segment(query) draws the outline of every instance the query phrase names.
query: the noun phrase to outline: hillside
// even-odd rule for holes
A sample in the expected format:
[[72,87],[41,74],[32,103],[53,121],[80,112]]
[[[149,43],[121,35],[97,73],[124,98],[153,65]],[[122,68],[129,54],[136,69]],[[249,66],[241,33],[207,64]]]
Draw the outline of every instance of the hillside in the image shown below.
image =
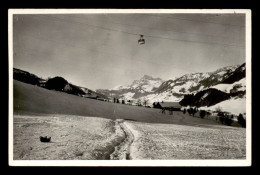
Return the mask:
[[196,107],[205,106],[209,106],[214,105],[220,102],[230,98],[229,94],[215,89],[208,89],[199,92],[194,95],[192,94],[185,95],[183,99],[180,102],[181,105],[184,106],[198,106]]
[[246,76],[246,67],[245,63],[243,64],[236,69],[236,70],[232,72],[227,72],[224,76],[223,75],[224,79],[221,83],[226,84],[231,84],[235,82],[240,80]]
[[176,102],[180,102],[181,105],[186,106],[208,107],[232,98],[245,98],[246,90],[245,67],[245,63],[241,65],[224,67],[212,72],[202,73],[195,73],[187,74],[173,80],[164,81],[159,78],[154,78],[145,74],[140,80],[134,80],[129,86],[118,86],[112,89],[98,89],[96,92],[87,88],[74,85],[68,82],[63,77],[56,77],[45,80],[27,72],[14,68],[14,78],[20,81],[52,90],[64,92],[70,94],[76,95],[81,97],[105,100],[107,101],[112,98],[118,98],[127,101],[131,100],[133,105],[138,103],[143,104],[145,101],[146,105],[151,106],[153,102],[163,101]]
[[241,91],[245,91],[246,89],[246,79],[245,77],[241,79],[240,80],[235,82],[231,84],[226,84],[222,83],[211,87],[212,88],[217,89],[221,91],[229,93],[232,92]]
[[16,68],[13,68],[13,79],[16,80],[26,83],[39,86],[46,89],[59,91],[83,97],[99,98],[108,99],[108,97],[100,93],[96,93],[96,92],[85,87],[81,87],[70,83],[62,77],[56,77],[50,78],[47,80],[39,77],[26,71],[21,70]]
[[243,114],[245,117],[246,115],[246,99],[245,97],[241,98],[232,97],[232,98],[222,101],[221,102],[209,107],[205,106],[200,107],[201,110],[207,110],[216,111],[216,109],[221,109],[222,111],[229,112],[236,115]]
[[[84,98],[77,96],[56,91],[52,91],[42,88],[14,80],[14,95],[13,93],[14,101],[14,114],[30,114],[35,115],[42,114],[57,114],[74,115],[83,116],[100,117],[110,119],[123,119],[142,122],[153,123],[172,123],[179,124],[182,122],[176,117],[178,116],[181,118],[184,114],[181,112],[176,112],[174,118],[167,114],[162,114],[159,109],[149,108],[140,107],[120,104],[101,101],[92,99]],[[204,120],[197,118],[189,117],[188,119],[190,123],[211,124],[216,125],[217,123],[213,121]]]
[[47,81],[37,76],[26,71],[20,70],[22,69],[13,68],[13,79],[23,82],[34,85],[36,85],[40,86],[41,84],[46,82]]

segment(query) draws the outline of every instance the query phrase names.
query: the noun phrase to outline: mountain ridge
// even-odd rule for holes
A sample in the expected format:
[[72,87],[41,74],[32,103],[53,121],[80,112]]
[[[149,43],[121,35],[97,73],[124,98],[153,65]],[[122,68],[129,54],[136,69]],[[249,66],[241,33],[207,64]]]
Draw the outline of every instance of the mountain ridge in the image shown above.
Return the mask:
[[62,92],[79,96],[84,97],[95,98],[99,98],[108,99],[108,97],[100,93],[97,93],[94,91],[85,87],[78,86],[71,83],[70,83],[62,77],[57,76],[52,78],[48,78],[47,80],[39,77],[33,74],[23,70],[17,68],[13,68],[13,79],[16,80],[29,84],[35,85],[37,86],[51,90],[61,91]]
[[[140,79],[133,81],[130,85],[124,86],[120,85],[112,89],[98,89],[94,91],[87,88],[74,85],[68,82],[61,77],[55,77],[47,80],[40,78],[33,74],[13,67],[14,79],[27,83],[35,85],[52,90],[57,84],[55,85],[58,81],[54,81],[54,86],[49,86],[50,80],[57,79],[62,79],[62,86],[59,86],[58,91],[60,91],[88,98],[101,98],[104,100],[110,101],[114,98],[127,101],[132,101],[131,104],[140,104],[140,100],[150,106],[155,102],[165,101],[166,102],[178,102],[185,106],[206,106],[215,105],[220,102],[231,99],[241,98],[245,98],[246,90],[246,72],[245,62],[244,64],[224,67],[211,72],[197,73],[192,73],[183,75],[174,79],[164,80],[147,75],[142,76]],[[219,98],[218,96],[223,96],[223,98]]]
[[[245,72],[238,71],[241,69],[245,70],[245,63],[241,64],[243,65],[226,66],[218,69],[214,71],[201,73],[201,72],[186,74],[176,78],[163,81],[161,78],[154,78],[148,75],[144,75],[143,77],[138,80],[134,80],[130,85],[126,86],[121,86],[121,89],[117,90],[117,89],[112,90],[102,89],[97,89],[97,91],[111,97],[120,99],[137,101],[138,100],[146,101],[148,100],[151,105],[153,102],[164,101],[172,101],[179,102],[183,99],[185,95],[193,93],[195,94],[201,91],[225,82],[230,82],[230,84],[240,80],[245,76]],[[145,82],[149,81],[150,79],[154,80],[158,80],[156,86],[151,89],[145,89]],[[234,78],[230,78],[232,75]]]

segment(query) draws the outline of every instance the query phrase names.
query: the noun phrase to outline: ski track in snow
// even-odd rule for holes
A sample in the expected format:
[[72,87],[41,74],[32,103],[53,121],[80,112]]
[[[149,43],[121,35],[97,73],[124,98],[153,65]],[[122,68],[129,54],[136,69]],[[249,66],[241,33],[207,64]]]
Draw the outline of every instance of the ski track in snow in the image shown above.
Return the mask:
[[124,124],[124,120],[119,119],[115,121],[117,125],[119,125],[121,129],[122,129],[125,135],[125,139],[117,146],[116,146],[114,151],[110,156],[110,160],[132,160],[130,152],[131,148],[131,144],[132,144],[134,140],[134,136],[129,128]]
[[[167,130],[170,128],[165,124],[166,129],[162,129],[162,125],[146,123],[142,123],[142,124],[130,121],[126,121],[123,123],[134,136],[132,141],[129,146],[129,153],[132,160],[145,159],[181,159],[181,158],[185,159],[189,158],[204,159],[202,158],[210,159],[215,158],[219,159],[223,158],[224,159],[233,158],[237,159],[245,157],[245,151],[243,143],[237,142],[236,137],[241,134],[232,137],[232,132],[241,131],[240,129],[224,126],[209,126],[188,121],[187,121],[186,117],[182,116],[177,119],[180,125],[171,126],[177,129]],[[204,138],[205,134],[208,138],[212,137],[214,138],[210,143]],[[193,146],[190,144],[192,140],[197,140],[201,140],[197,142]],[[187,134],[186,132],[182,134],[183,129],[188,129]],[[196,135],[190,134],[188,134],[192,132]],[[186,138],[183,141],[182,138]]]

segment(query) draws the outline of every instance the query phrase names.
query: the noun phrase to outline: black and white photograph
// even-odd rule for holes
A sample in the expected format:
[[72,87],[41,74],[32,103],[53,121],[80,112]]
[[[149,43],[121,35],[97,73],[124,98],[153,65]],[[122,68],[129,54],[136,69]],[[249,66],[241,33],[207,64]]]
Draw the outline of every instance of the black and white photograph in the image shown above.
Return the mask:
[[8,25],[9,49],[9,165],[14,166],[251,166],[251,11],[246,9],[215,9],[205,10],[187,9],[183,10],[165,9],[130,9],[9,9]]

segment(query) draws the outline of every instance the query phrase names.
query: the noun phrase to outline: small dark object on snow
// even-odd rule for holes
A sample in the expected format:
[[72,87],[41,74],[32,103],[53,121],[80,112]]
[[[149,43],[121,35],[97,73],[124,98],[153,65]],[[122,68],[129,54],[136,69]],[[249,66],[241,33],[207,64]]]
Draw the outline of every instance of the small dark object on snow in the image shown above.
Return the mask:
[[143,35],[140,35],[140,39],[138,40],[138,44],[141,45],[141,44],[145,44],[145,38],[144,40]]
[[43,142],[50,142],[51,138],[50,136],[49,139],[46,135],[45,137],[40,136],[40,141]]

